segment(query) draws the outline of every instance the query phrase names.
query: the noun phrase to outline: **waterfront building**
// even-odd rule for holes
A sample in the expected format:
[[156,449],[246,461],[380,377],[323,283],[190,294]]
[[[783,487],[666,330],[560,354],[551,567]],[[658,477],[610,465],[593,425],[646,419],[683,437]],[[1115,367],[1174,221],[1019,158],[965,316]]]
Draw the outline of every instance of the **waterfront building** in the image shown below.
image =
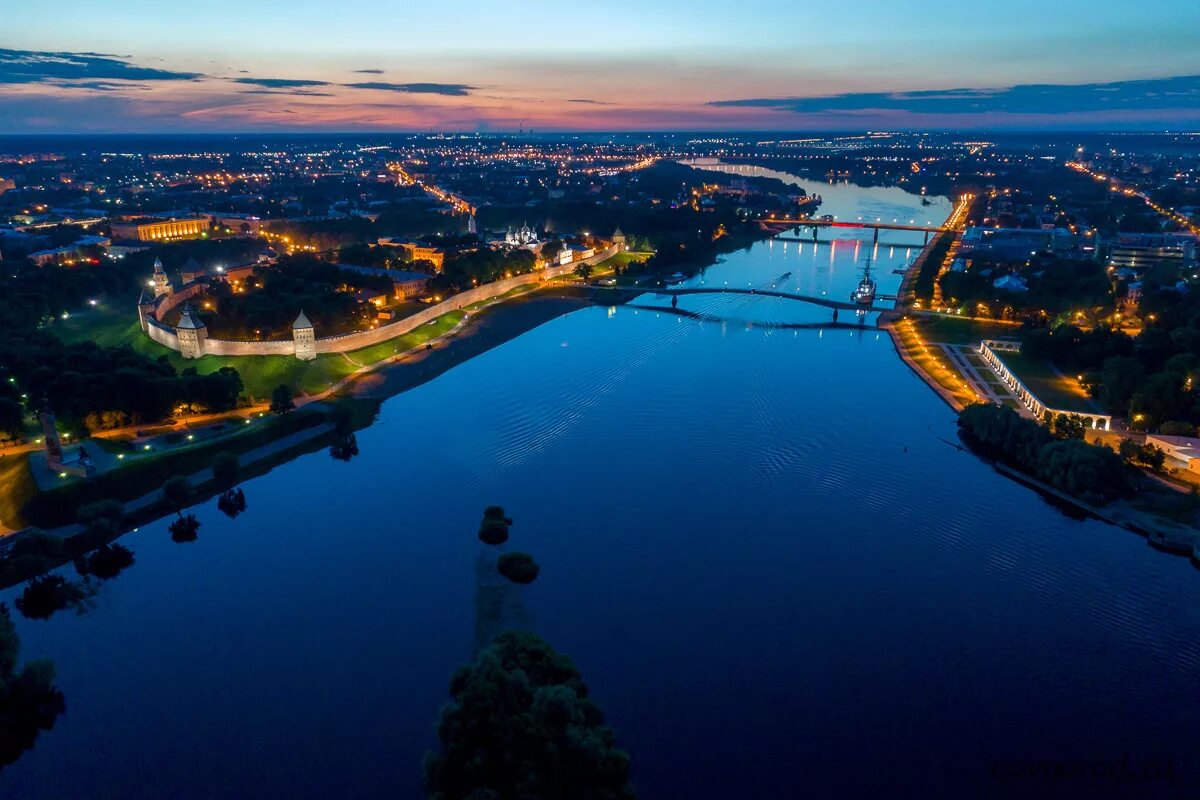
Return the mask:
[[123,222],[113,222],[111,228],[113,237],[118,239],[142,241],[159,241],[173,239],[193,238],[206,234],[210,227],[210,220],[205,217],[163,220],[152,218],[141,218]]
[[1008,386],[1021,402],[1029,415],[1040,421],[1046,421],[1062,414],[1081,416],[1086,427],[1101,430],[1111,430],[1112,417],[1104,414],[1050,408],[1007,366],[1000,355],[1001,352],[1020,352],[1020,342],[1000,340],[983,340],[979,346],[979,354],[997,376]]
[[190,304],[185,304],[182,310],[180,319],[176,327],[176,331],[180,348],[180,354],[185,358],[198,358],[204,355],[205,342],[207,338],[207,328],[203,322],[194,317]]
[[313,326],[302,309],[293,325],[292,333],[295,345],[295,358],[302,360],[312,360],[316,358],[315,341],[315,331]]
[[1200,472],[1200,438],[1175,435],[1157,434],[1146,435],[1145,444],[1159,448],[1178,467],[1193,472]]

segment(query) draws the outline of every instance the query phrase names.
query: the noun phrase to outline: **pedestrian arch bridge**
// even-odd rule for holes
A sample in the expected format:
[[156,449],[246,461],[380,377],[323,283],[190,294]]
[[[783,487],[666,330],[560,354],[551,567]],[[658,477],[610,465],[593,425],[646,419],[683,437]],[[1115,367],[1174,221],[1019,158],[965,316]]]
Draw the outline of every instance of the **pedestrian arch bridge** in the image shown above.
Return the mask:
[[711,287],[649,287],[627,286],[609,287],[597,286],[592,288],[630,294],[644,294],[648,293],[675,296],[705,294],[725,294],[773,297],[807,303],[837,310],[848,310],[870,312],[886,312],[893,311],[893,307],[865,306],[845,301],[839,301],[824,297],[811,296],[771,289],[757,288]]

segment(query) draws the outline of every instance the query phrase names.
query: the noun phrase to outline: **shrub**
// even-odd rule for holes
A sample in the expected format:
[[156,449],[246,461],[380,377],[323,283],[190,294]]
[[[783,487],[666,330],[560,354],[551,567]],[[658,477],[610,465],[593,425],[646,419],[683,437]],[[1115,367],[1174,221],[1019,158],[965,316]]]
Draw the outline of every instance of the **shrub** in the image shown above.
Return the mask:
[[91,575],[104,580],[113,578],[126,568],[134,564],[134,555],[132,551],[117,543],[102,546],[88,556],[80,559],[77,563],[77,570],[83,575]]
[[539,576],[540,568],[529,554],[521,552],[514,552],[500,555],[497,561],[497,568],[501,575],[516,583],[523,584],[530,584]]
[[603,724],[603,713],[588,696],[588,690],[573,662],[533,633],[507,632],[497,637],[494,644],[481,652],[472,664],[459,670],[450,683],[450,701],[443,709],[438,726],[440,752],[427,754],[424,769],[425,790],[429,798],[539,798],[546,800],[632,800],[634,793],[629,784],[629,756],[615,746],[614,732]]
[[485,543],[491,545],[498,545],[507,541],[509,537],[509,525],[505,520],[497,519],[489,519],[485,518],[482,522],[478,534],[479,539]]

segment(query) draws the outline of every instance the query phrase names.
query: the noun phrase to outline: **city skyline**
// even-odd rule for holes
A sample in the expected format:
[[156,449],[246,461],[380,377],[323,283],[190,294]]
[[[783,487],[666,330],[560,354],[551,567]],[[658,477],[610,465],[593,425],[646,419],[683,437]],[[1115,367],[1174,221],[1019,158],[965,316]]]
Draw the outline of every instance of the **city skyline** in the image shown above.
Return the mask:
[[514,6],[487,2],[462,3],[451,15],[436,7],[399,9],[373,0],[350,0],[335,13],[315,4],[242,6],[223,0],[197,7],[163,7],[140,0],[104,7],[68,0],[50,10],[27,6],[9,15],[17,21],[0,46],[0,133],[99,133],[450,130],[839,130],[879,128],[1030,129],[1187,129],[1200,123],[1200,59],[1187,44],[1187,32],[1200,24],[1200,8],[1150,1],[1133,20],[1124,4],[1067,2],[1051,9],[1023,0],[990,15],[962,3],[928,2],[921,14],[872,2],[849,10],[811,4],[737,14],[706,0],[689,5],[687,14],[665,3],[610,2],[599,8],[541,1]]

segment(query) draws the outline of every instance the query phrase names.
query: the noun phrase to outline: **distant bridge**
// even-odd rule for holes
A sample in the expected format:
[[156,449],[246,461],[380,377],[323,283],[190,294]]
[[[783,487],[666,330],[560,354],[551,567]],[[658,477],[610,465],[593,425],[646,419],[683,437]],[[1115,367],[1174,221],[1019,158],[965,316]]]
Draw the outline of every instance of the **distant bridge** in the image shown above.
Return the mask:
[[590,288],[612,291],[643,294],[647,293],[671,295],[716,294],[731,294],[773,297],[808,303],[837,310],[846,310],[870,312],[889,312],[895,309],[891,307],[865,306],[859,304],[834,300],[824,297],[816,297],[769,289],[722,287],[717,288],[699,287],[612,287],[594,286]]
[[866,228],[878,230],[896,230],[925,232],[929,233],[942,231],[950,229],[943,226],[925,226],[913,224],[875,222],[863,221],[844,221],[801,218],[803,219],[772,219],[760,220],[765,226],[786,228],[801,227]]
[[[766,229],[774,229],[773,238],[785,241],[808,241],[797,237],[785,237],[781,235],[790,228],[809,227],[812,232],[811,242],[819,242],[818,233],[821,228],[869,229],[873,231],[872,244],[879,244],[879,230],[923,232],[923,246],[928,244],[932,233],[936,233],[950,229],[943,226],[924,226],[912,224],[856,221],[856,222],[814,219],[773,219],[760,221]],[[915,243],[911,245],[882,245],[893,247],[917,247]]]
[[[880,241],[876,239],[871,242],[871,244],[886,248],[918,249],[923,246],[915,243],[907,243]],[[782,242],[811,243],[814,239],[795,236],[774,235],[770,240]],[[852,239],[850,240],[837,240],[844,242],[848,241],[855,242],[865,242],[865,240]]]

